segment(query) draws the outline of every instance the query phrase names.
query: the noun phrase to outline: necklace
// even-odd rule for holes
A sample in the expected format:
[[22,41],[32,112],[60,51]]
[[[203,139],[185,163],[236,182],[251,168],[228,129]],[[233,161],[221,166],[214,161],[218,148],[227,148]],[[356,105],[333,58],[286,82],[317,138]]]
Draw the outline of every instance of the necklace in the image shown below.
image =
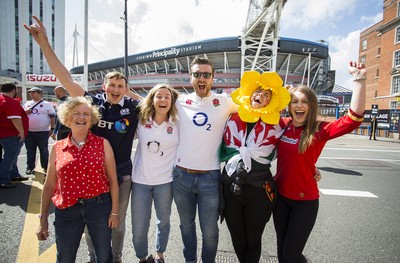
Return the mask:
[[86,137],[84,141],[80,142],[77,142],[73,136],[71,135],[72,140],[76,143],[79,148],[83,147],[85,144],[87,137]]

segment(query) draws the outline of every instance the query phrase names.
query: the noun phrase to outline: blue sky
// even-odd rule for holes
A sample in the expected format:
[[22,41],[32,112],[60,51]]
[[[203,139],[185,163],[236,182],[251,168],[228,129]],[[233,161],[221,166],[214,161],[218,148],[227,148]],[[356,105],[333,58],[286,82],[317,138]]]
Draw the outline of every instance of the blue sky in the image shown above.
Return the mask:
[[[171,0],[167,1],[151,0],[128,0],[129,48],[129,54],[137,53],[212,38],[235,36],[240,36],[246,21],[249,0]],[[351,88],[352,84],[347,72],[347,62],[357,60],[358,56],[359,33],[370,26],[382,20],[383,0],[288,0],[283,10],[281,19],[280,36],[314,41],[322,39],[329,42],[330,54],[332,61],[331,69],[336,70],[336,84]],[[122,19],[124,8],[124,0],[89,0],[89,52],[88,57],[89,63],[124,56],[124,24]],[[73,43],[72,34],[76,22],[80,36],[78,40],[79,56],[79,64],[83,64],[83,50],[84,22],[83,18],[84,0],[66,0],[66,44],[65,63],[68,68],[72,68]]]

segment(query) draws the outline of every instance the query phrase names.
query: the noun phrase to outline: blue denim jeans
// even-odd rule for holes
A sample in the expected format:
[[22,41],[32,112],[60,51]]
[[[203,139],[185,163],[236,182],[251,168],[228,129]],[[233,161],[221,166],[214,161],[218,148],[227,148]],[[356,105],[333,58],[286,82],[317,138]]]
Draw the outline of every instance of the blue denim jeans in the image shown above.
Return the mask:
[[186,262],[196,262],[197,258],[197,244],[196,225],[195,221],[196,215],[196,209],[198,206],[198,211],[200,226],[202,233],[202,263],[214,263],[217,251],[219,234],[218,225],[218,219],[219,215],[218,211],[219,201],[219,185],[221,174],[220,170],[215,170],[202,173],[189,173],[175,166],[173,173],[173,196],[176,204],[180,219],[180,226],[184,247],[183,252]]
[[[113,261],[116,262],[121,261],[124,244],[125,232],[126,226],[125,222],[127,209],[130,198],[131,190],[131,175],[124,175],[122,184],[119,187],[119,223],[117,227],[112,229],[112,247]],[[88,248],[88,254],[90,261],[95,261],[96,257],[93,245],[89,234],[88,233],[87,229],[85,229],[85,238]]]
[[154,203],[157,221],[156,222],[157,226],[156,237],[156,251],[162,253],[166,252],[166,249],[170,232],[170,218],[172,202],[172,183],[168,183],[159,185],[147,185],[135,183],[132,183],[131,205],[132,217],[132,224],[133,244],[136,252],[136,256],[140,259],[146,257],[148,254],[148,233],[151,217],[152,201],[154,198]]
[[105,193],[93,198],[81,200],[73,206],[65,209],[55,209],[55,220],[54,224],[55,228],[57,252],[57,263],[75,263],[77,251],[84,231],[85,224],[87,225],[93,244],[97,258],[97,263],[112,263],[111,236],[111,228],[108,227],[108,221],[111,210],[111,198],[109,193]]
[[2,161],[0,163],[0,184],[4,184],[9,182],[13,178],[20,176],[17,165],[18,156],[22,147],[23,143],[24,142],[20,142],[20,138],[16,136],[11,136],[13,137],[0,138],[0,145],[2,146],[2,150],[4,154]]
[[34,170],[36,161],[36,148],[39,148],[40,156],[40,163],[42,168],[47,170],[49,154],[48,148],[49,132],[47,131],[33,132],[29,131],[28,135],[25,140],[25,145],[27,153],[27,169]]

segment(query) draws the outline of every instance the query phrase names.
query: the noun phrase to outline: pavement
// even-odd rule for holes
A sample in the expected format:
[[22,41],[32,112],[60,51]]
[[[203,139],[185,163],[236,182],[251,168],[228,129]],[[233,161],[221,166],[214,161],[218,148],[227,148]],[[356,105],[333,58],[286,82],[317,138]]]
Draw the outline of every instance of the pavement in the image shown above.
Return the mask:
[[[38,242],[34,233],[38,223],[37,215],[40,202],[40,195],[43,179],[42,169],[37,166],[34,178],[32,175],[31,180],[18,183],[17,190],[0,190],[0,216],[1,220],[0,225],[6,225],[9,229],[0,236],[0,262],[4,263],[47,262],[54,262],[55,253],[54,238],[54,229],[50,229],[52,234],[48,241]],[[400,140],[391,138],[378,137],[376,141],[372,140],[370,141],[368,136],[364,136],[355,134],[346,134],[338,139],[332,140],[327,143],[327,147],[343,145],[350,146],[367,146],[372,148],[399,149]],[[179,228],[179,221],[175,205],[173,203],[171,219],[171,230],[166,259],[167,262],[182,262],[182,243]],[[233,263],[238,262],[232,247],[230,236],[225,223],[219,224],[220,230],[220,237],[216,261],[218,263],[226,262]],[[271,220],[267,225],[263,237],[263,248],[260,262],[277,262],[273,224]],[[127,226],[124,249],[123,262],[136,262],[136,258],[132,243],[132,234],[130,225],[130,206],[127,212]],[[153,212],[149,235],[149,252],[155,254],[155,241],[153,237],[155,236],[155,217]],[[76,262],[83,263],[87,262],[87,247],[83,238],[79,249]],[[25,172],[26,164],[26,155],[23,147],[18,164],[21,173]],[[197,226],[198,243],[201,249],[201,238],[199,226]],[[39,247],[39,252],[32,248],[32,244]],[[49,222],[54,220],[53,213],[50,217]],[[326,182],[330,181],[327,176]],[[275,169],[274,163],[272,169]],[[52,144],[52,140],[48,143]]]

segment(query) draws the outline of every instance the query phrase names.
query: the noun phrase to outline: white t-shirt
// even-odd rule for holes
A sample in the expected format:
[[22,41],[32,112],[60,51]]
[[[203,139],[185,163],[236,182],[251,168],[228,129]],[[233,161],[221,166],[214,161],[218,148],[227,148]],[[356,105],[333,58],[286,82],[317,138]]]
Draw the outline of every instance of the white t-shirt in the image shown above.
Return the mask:
[[178,149],[176,165],[191,169],[200,170],[215,170],[220,169],[220,164],[218,156],[218,150],[221,143],[224,127],[227,119],[230,114],[236,111],[238,106],[225,94],[216,94],[213,91],[209,97],[201,98],[194,93],[186,95],[180,95],[176,103],[179,114],[180,136],[180,143]]
[[[44,100],[41,102],[33,109],[31,114],[28,114],[29,120],[29,131],[35,132],[38,131],[49,131],[51,127],[49,126],[51,125],[50,118],[55,117],[56,113],[54,107],[48,102]],[[32,108],[38,101],[36,102],[32,100],[28,101],[24,104],[24,109],[26,110]]]
[[162,123],[159,127],[154,121],[149,120],[145,125],[138,124],[136,132],[136,136],[138,139],[138,144],[133,162],[132,177],[132,182],[148,185],[158,185],[172,182],[172,171],[176,158],[176,154],[179,142],[179,131],[177,123],[171,121]]

